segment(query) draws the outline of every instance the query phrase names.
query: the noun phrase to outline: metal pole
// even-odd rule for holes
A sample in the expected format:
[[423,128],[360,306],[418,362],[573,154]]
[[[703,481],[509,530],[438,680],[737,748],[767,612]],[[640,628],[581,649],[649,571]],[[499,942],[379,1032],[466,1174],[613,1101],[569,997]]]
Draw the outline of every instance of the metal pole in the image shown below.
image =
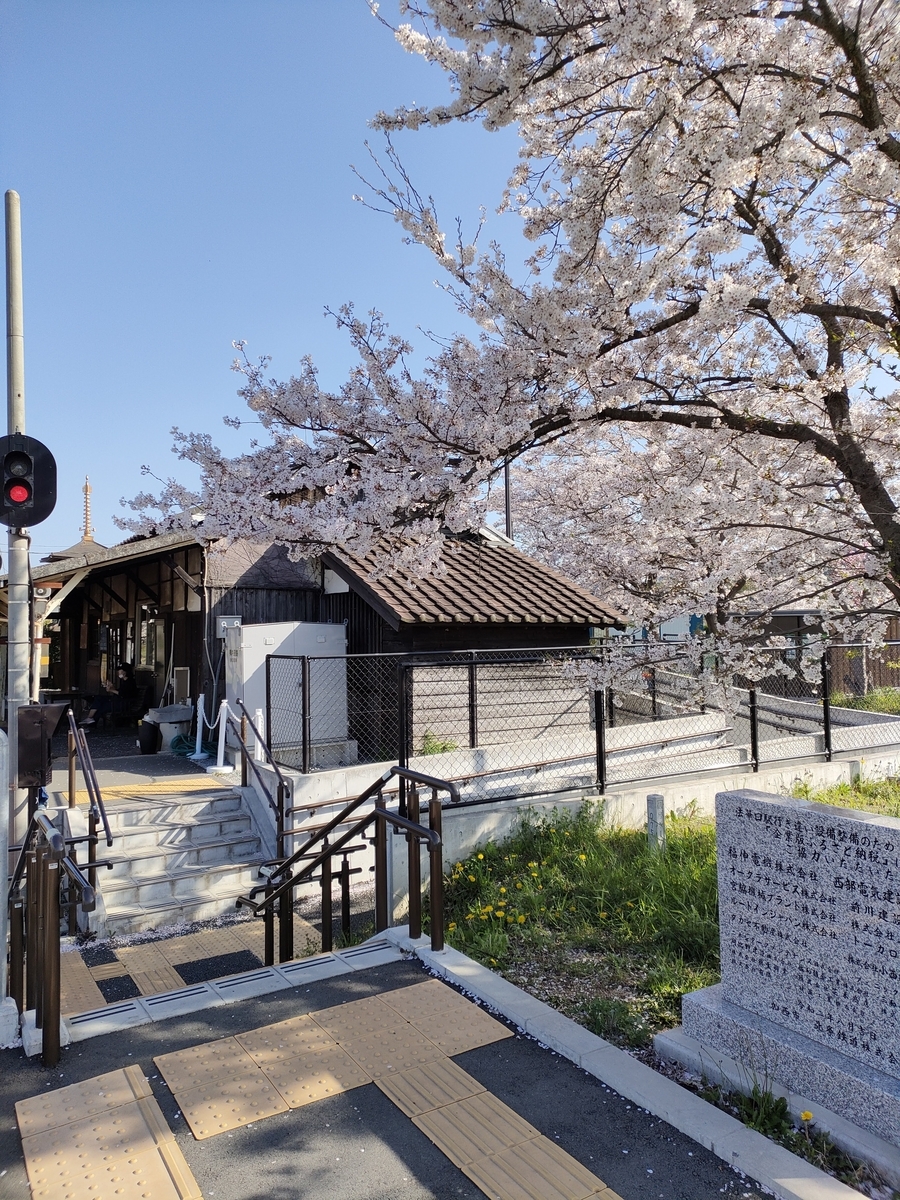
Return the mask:
[[[279,962],[288,962],[292,960],[294,955],[293,931],[293,893],[291,888],[281,895],[279,902]],[[281,881],[292,879],[292,875],[288,874]]]
[[77,756],[75,738],[74,734],[70,728],[67,737],[68,795],[68,807],[71,809],[76,807],[77,801],[76,762]]
[[598,791],[601,795],[605,794],[607,783],[606,744],[605,733],[606,726],[605,688],[594,691],[595,733],[596,759],[596,770]]
[[750,746],[751,762],[753,772],[759,772],[759,733],[758,700],[756,688],[750,688],[749,693]]
[[267,727],[262,709],[256,709],[254,724],[260,736],[254,739],[254,761],[261,762],[265,761],[265,756],[263,750],[263,745],[267,735],[266,732]]
[[[302,711],[302,751],[301,772],[309,775],[311,768],[311,685],[309,656],[303,656],[301,660],[301,689]],[[273,728],[270,720],[269,729]]]
[[342,935],[345,941],[349,939],[351,931],[350,875],[349,857],[345,854],[343,858],[340,874],[341,900],[341,923]]
[[[380,932],[389,927],[387,884],[387,851],[386,822],[382,816],[377,815],[375,821],[374,837],[375,895],[375,931]],[[375,800],[376,813],[383,813],[386,807],[383,793],[379,793]]]
[[[436,846],[429,844],[430,922],[431,950],[441,952],[444,948],[444,891],[442,842]],[[442,838],[442,807],[435,788],[429,803],[429,827]]]
[[49,848],[45,860],[45,885],[43,909],[43,926],[44,932],[42,989],[43,993],[42,1064],[46,1067],[56,1067],[60,1056],[60,946],[59,861],[52,857]]
[[274,906],[269,897],[273,889],[270,884],[266,891],[266,903],[263,911],[264,933],[264,965],[269,966],[274,965]]
[[[418,838],[410,831],[406,832],[408,862],[408,921],[410,938],[417,939],[421,936],[422,930],[421,875],[420,848]],[[408,819],[418,824],[420,819],[418,790],[414,780],[408,790],[407,807]]]
[[[24,530],[10,527],[8,533],[8,651],[6,716],[8,736],[8,819],[0,817],[0,878],[5,880],[9,874],[8,851],[9,843],[20,844],[27,833],[26,794],[17,787],[18,706],[30,700],[31,637],[29,603],[28,536]],[[20,196],[10,189],[5,196],[7,337],[7,424],[9,433],[25,433],[24,339]],[[8,908],[5,898],[0,910],[0,1004],[7,993],[6,949],[8,922]]]
[[202,745],[205,717],[205,697],[203,693],[199,693],[197,701],[195,746],[194,753],[189,757],[194,761],[209,757],[203,752]]
[[240,721],[241,759],[241,787],[245,789],[248,785],[248,772],[247,759],[248,755],[247,744],[247,718],[243,714]]
[[821,665],[823,701],[823,726],[825,758],[828,762],[832,761],[832,737],[831,704],[830,695],[831,689],[829,649],[826,649],[822,656]]
[[[333,948],[333,916],[332,893],[332,868],[331,857],[330,855],[323,860],[321,867],[321,910],[322,932],[322,952],[330,952]],[[329,845],[327,837],[323,842],[322,849],[324,853]]]
[[477,664],[474,650],[470,655],[470,660],[468,666],[468,708],[469,730],[469,748],[475,748],[478,744],[478,706],[477,679]]
[[19,1012],[24,1011],[25,1005],[24,982],[24,958],[25,952],[24,929],[24,899],[18,894],[11,903],[10,942],[10,965],[9,994],[15,1001]]
[[38,900],[41,883],[39,853],[38,848],[33,844],[29,849],[26,861],[25,932],[25,1010],[36,1008],[38,987],[37,969],[38,959],[38,945],[37,941],[39,904]]
[[225,753],[228,715],[229,709],[227,700],[222,700],[220,704],[219,715],[218,747],[217,756],[217,768],[222,769],[225,764]]

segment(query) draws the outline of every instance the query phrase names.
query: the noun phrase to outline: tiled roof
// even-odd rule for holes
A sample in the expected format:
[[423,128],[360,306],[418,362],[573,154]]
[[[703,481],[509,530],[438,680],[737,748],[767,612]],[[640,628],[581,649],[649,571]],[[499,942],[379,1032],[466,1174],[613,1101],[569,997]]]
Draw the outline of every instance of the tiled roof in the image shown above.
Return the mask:
[[362,558],[346,554],[327,554],[324,561],[396,629],[402,624],[437,623],[466,623],[598,625],[625,624],[625,619],[567,577],[525,555],[504,539],[490,533],[447,542],[443,558],[446,572],[410,582],[401,576],[370,577],[375,565],[375,554]]

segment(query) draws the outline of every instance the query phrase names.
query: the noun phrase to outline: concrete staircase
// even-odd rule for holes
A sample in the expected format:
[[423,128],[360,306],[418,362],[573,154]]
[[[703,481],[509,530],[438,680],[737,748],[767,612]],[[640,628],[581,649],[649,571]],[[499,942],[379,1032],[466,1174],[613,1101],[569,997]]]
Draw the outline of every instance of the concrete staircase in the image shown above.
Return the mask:
[[254,832],[250,813],[240,793],[223,788],[105,802],[114,842],[113,848],[98,845],[98,859],[114,862],[113,868],[98,870],[98,884],[106,914],[98,914],[97,931],[99,936],[122,935],[208,919],[234,910],[234,901],[256,883],[258,865],[265,857],[259,838]]

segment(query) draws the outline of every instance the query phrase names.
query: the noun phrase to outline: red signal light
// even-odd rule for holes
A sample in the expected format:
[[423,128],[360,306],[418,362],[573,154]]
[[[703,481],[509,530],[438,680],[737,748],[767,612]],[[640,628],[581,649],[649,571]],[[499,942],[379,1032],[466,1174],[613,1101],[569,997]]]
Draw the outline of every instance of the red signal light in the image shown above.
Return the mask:
[[15,503],[21,504],[27,501],[30,496],[30,489],[22,483],[16,483],[11,486],[8,491],[9,499]]

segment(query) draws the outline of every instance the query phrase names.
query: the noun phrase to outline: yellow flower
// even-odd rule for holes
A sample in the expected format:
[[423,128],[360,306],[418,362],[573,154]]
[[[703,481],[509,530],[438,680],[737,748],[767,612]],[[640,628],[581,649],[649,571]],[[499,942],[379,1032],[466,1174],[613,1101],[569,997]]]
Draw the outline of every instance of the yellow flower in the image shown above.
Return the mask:
[[450,922],[447,929],[451,931],[456,929],[456,927],[457,927],[455,922]]
[[541,912],[545,912],[546,910],[545,906],[542,906],[540,909]]
[[507,890],[506,888],[501,886],[499,890],[501,894],[505,894]]
[[533,878],[538,878],[538,874],[537,872],[533,872],[531,873]]
[[517,919],[519,924],[524,924],[526,919],[524,915],[520,915]]
[[809,1122],[813,1120],[813,1113],[807,1110],[802,1112],[800,1116],[801,1121],[805,1122]]
[[529,868],[537,867],[535,866],[539,865],[535,862],[530,862],[527,864]]
[[580,861],[585,862],[587,858],[586,854],[581,853],[578,857]]
[[483,907],[482,912],[489,913],[493,911],[493,905],[490,904]]
[[468,914],[467,914],[465,920],[469,921],[474,919],[474,914],[470,913]]
[[605,912],[601,912],[599,915],[600,918],[603,919],[607,917],[609,915]]
[[482,913],[480,916],[481,921],[486,921],[488,918],[486,914]]
[[517,882],[516,887],[517,889],[521,890],[523,886],[521,882]]
[[472,882],[475,882],[475,876],[470,874],[467,879]]
[[511,916],[507,916],[506,921],[507,919],[507,923],[514,923],[514,918]]
[[478,861],[483,860],[484,857],[483,853],[479,853],[477,856]]

